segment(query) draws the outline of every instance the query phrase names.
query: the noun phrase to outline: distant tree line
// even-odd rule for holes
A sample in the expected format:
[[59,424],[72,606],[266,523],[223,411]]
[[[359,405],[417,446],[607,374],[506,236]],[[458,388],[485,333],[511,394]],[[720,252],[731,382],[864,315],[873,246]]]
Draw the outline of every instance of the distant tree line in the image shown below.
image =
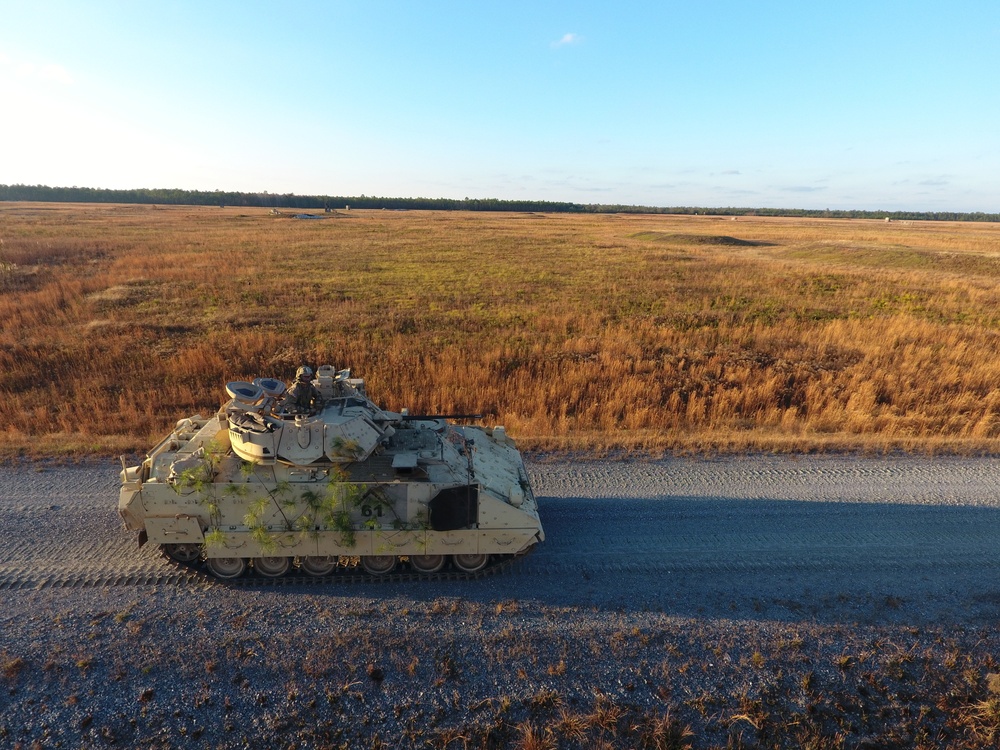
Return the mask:
[[902,220],[993,222],[1000,222],[1000,213],[972,212],[950,212],[944,211],[930,212],[908,211],[807,209],[729,207],[650,207],[619,205],[591,205],[579,206],[579,210],[596,213],[651,213],[729,216],[760,216],[879,219]]
[[526,201],[493,199],[397,198],[366,196],[346,196],[277,194],[265,192],[253,193],[225,191],[202,191],[175,189],[133,189],[121,190],[75,187],[56,187],[17,184],[13,185],[0,185],[0,201],[80,202],[179,205],[209,205],[308,209],[341,208],[347,206],[360,209],[406,209],[502,211],[583,212],[586,207],[566,202]]
[[121,190],[79,187],[52,187],[41,185],[0,185],[0,201],[77,202],[177,205],[206,205],[309,209],[340,208],[347,206],[360,209],[419,210],[444,210],[589,213],[645,213],[701,215],[810,217],[992,222],[1000,222],[1000,213],[970,212],[938,212],[716,207],[662,207],[614,204],[590,204],[529,200],[418,198],[276,194],[265,192],[201,191],[177,189],[133,189]]

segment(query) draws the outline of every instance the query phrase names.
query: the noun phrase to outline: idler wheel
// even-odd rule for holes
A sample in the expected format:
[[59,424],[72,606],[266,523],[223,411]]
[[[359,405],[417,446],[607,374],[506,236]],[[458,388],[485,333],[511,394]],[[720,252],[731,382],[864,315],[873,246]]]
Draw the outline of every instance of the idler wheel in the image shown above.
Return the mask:
[[482,569],[488,563],[488,555],[484,554],[455,554],[452,559],[455,566],[458,570],[467,573],[473,573]]
[[306,573],[313,576],[324,576],[329,574],[336,568],[339,561],[339,557],[329,556],[309,556],[300,559],[300,568]]
[[287,557],[259,557],[254,559],[253,566],[255,571],[262,576],[270,578],[275,578],[283,576],[288,572],[291,566],[291,558]]
[[170,558],[178,562],[187,564],[192,563],[198,560],[201,554],[201,545],[197,544],[167,544],[162,546],[163,552]]
[[225,557],[221,558],[207,558],[206,565],[211,573],[216,577],[222,579],[233,579],[238,578],[243,575],[247,568],[247,560],[243,558],[233,557]]
[[444,567],[446,560],[445,555],[410,555],[409,560],[411,567],[415,570],[422,573],[435,573],[439,571]]
[[375,575],[384,575],[389,573],[396,567],[397,559],[394,555],[374,555],[370,556],[361,556],[361,564],[364,570],[370,574]]

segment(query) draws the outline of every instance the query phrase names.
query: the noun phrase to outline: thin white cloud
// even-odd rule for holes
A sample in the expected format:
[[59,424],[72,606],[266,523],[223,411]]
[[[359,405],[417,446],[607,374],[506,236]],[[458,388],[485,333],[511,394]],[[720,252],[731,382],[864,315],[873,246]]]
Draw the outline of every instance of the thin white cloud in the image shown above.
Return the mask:
[[[29,62],[22,62],[14,64],[14,70],[17,77],[27,80],[58,83],[64,85],[70,85],[74,83],[74,79],[66,68],[58,64],[50,63],[40,65]],[[12,62],[7,58],[0,55],[0,63],[6,64]]]
[[575,33],[566,33],[558,40],[551,43],[551,48],[557,48],[565,46],[577,44],[582,41],[582,37]]
[[56,64],[47,64],[39,68],[38,73],[38,77],[43,80],[56,82],[66,85],[71,85],[74,81],[67,69],[60,65]]
[[792,185],[790,186],[780,186],[776,189],[798,193],[809,193],[823,191],[828,188],[824,186],[796,186]]

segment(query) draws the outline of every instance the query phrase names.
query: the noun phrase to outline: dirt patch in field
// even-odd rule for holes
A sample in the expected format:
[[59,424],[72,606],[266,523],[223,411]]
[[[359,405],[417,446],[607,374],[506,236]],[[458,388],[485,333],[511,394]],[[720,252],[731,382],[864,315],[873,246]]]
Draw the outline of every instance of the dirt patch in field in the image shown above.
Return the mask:
[[105,311],[110,309],[134,305],[152,297],[155,292],[157,285],[150,281],[142,279],[134,279],[88,295],[87,299],[93,304],[98,311]]
[[675,244],[692,245],[734,246],[749,247],[762,247],[775,246],[775,243],[743,239],[725,235],[710,235],[682,234],[649,231],[636,233],[629,236],[635,239]]

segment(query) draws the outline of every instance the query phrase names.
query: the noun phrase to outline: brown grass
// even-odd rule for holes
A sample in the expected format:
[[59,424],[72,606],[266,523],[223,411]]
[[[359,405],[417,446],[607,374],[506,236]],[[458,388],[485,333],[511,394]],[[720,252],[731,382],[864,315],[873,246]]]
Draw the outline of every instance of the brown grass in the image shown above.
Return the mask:
[[98,454],[148,448],[177,418],[218,408],[226,381],[268,375],[290,378],[299,362],[352,367],[385,406],[418,412],[485,411],[529,448],[577,450],[903,450],[995,453],[1000,445],[1000,226],[983,224],[698,217],[353,211],[322,221],[300,221],[247,209],[130,207],[0,203],[0,448],[7,454]]

